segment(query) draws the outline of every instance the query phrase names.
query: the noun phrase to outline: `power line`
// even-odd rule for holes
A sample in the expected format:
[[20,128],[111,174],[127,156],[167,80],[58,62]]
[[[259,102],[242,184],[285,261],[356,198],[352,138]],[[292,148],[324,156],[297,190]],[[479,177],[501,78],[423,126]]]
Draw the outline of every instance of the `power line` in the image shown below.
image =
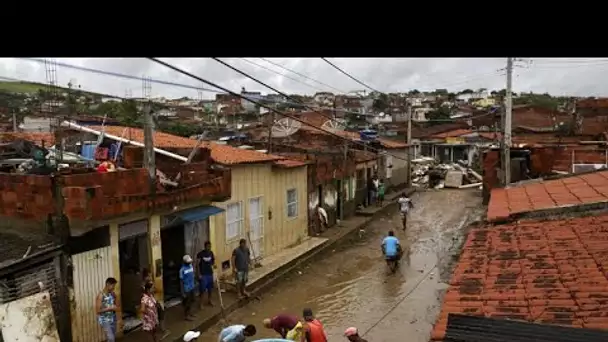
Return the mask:
[[[83,67],[61,62],[57,62],[57,65],[68,68],[92,73],[109,76],[134,80],[141,81],[142,77],[97,69],[84,67]],[[152,83],[178,87],[200,91],[206,91],[216,93],[223,93],[217,90],[196,86],[150,78],[146,79]],[[337,112],[367,116],[376,116],[373,114],[350,111],[342,109],[326,107],[322,107],[319,109],[333,110]],[[450,122],[454,121],[465,120],[465,118],[461,119],[435,119],[427,120],[427,122]],[[44,63],[44,61],[36,58],[19,58],[25,60],[40,63]],[[466,83],[471,81],[472,79],[468,80],[462,80],[458,82],[452,83],[453,85]],[[285,104],[296,105],[301,105],[301,102],[284,102]],[[482,75],[474,77],[474,79],[487,77],[488,74],[482,74]],[[20,80],[7,77],[4,79],[30,82],[26,80]],[[124,98],[120,96],[110,95],[112,97],[122,99]],[[281,101],[275,100],[276,103]],[[485,117],[485,114],[480,115]],[[246,96],[245,99],[249,100]],[[264,100],[270,102],[272,101]]]
[[[223,61],[216,57],[212,57],[212,59],[238,73],[246,77],[251,79],[257,83],[260,84],[293,101],[298,101],[295,99],[273,87],[263,82],[231,65]],[[301,104],[303,107],[316,113],[328,120],[336,122],[336,120],[320,112],[314,108],[307,106],[299,100],[297,104]],[[491,112],[474,117],[466,118],[461,119],[464,121],[475,119],[480,117],[489,115],[494,114]],[[452,122],[456,120],[451,119],[446,119],[444,120],[427,120],[430,121],[441,121]],[[316,128],[320,128],[313,125],[310,125]]]
[[242,60],[253,65],[268,71],[274,73],[291,80],[296,82],[307,86],[313,89],[323,91],[323,90],[319,88],[306,83],[279,72],[266,67],[249,60],[245,58],[239,58]]
[[[88,72],[110,76],[134,80],[141,82],[142,77],[114,72],[78,66],[66,63],[56,62],[57,66]],[[148,79],[151,83],[155,83],[173,86],[197,90],[207,91],[217,93],[222,93],[216,90],[183,84],[155,79],[150,78]],[[30,58],[20,57],[19,59],[40,63],[44,64],[44,60],[36,58]]]
[[[489,114],[482,114],[469,118],[440,119],[429,119],[424,122],[450,122],[465,121],[469,119],[474,119],[480,117],[486,116]],[[341,113],[354,114],[364,116],[375,116],[373,113],[364,113],[351,111],[343,109],[328,107],[320,107],[319,110],[334,110]],[[19,79],[0,75],[0,80],[20,82],[37,82],[31,80]],[[263,100],[267,102],[280,103],[291,105],[301,105],[301,102],[284,102],[277,100],[271,101]],[[108,97],[124,100],[130,100],[131,96],[126,96],[111,95],[107,94]],[[95,94],[96,90],[85,88],[79,90]],[[179,86],[190,89],[194,86],[178,84],[174,86]],[[156,79],[147,78],[148,81],[152,83],[158,83]],[[217,93],[223,93],[225,92],[209,89],[204,90]],[[130,79],[135,76],[126,75]],[[113,77],[122,77],[112,74]],[[168,85],[163,81],[159,81],[163,84]],[[101,74],[106,74],[102,70]],[[141,77],[136,79],[141,81]],[[198,88],[198,90],[206,88]],[[246,96],[245,99],[249,100]]]
[[[379,152],[378,150],[367,145],[341,136],[333,132],[320,128],[305,121],[287,114],[265,105],[260,102],[245,97],[238,93],[231,91],[228,89],[190,73],[177,67],[153,57],[146,57],[155,62],[173,70],[179,73],[190,77],[213,87],[215,87],[224,91],[231,95],[250,101],[254,104],[269,110],[284,117],[289,118],[300,123],[320,130],[339,139],[350,142],[356,145],[363,146],[369,150]],[[407,159],[387,153],[394,158],[401,160],[407,160]],[[245,74],[244,72],[225,64],[234,70],[240,73]],[[254,80],[256,80],[250,76],[246,76]],[[214,58],[223,64],[223,62],[215,58]],[[268,87],[272,89],[269,85]]]
[[369,86],[351,75],[346,72],[342,69],[337,66],[325,58],[323,57],[321,57],[321,59],[334,68],[353,80],[363,86],[374,91],[380,93],[384,93]]
[[268,63],[278,67],[285,70],[293,73],[309,80],[315,82],[324,86],[332,89],[340,93],[347,93],[343,91],[325,83],[314,79],[301,73],[285,67],[277,63],[271,61],[265,58],[258,58]]
[[[141,81],[141,77],[137,76],[102,70],[98,69],[83,67],[61,62],[57,62],[57,65],[68,68],[92,73],[109,76],[128,79],[132,80]],[[210,89],[198,86],[189,85],[181,83],[166,81],[158,79],[148,78],[151,83],[154,83],[178,87],[200,91],[206,91],[216,93],[222,93],[222,92],[214,89]],[[335,108],[336,111],[347,113],[363,115],[371,115],[366,113],[352,112]],[[25,60],[40,63],[44,63],[44,60],[33,58],[18,58]],[[473,79],[468,80],[462,80],[448,85],[465,84]],[[487,77],[490,74],[481,74],[478,76],[474,76],[474,79]],[[287,102],[286,104],[301,104],[299,103]],[[321,109],[329,109],[333,110],[333,108],[325,107]],[[112,95],[112,97],[120,98],[121,97]],[[7,80],[14,80],[16,79],[7,78]],[[280,101],[271,101],[275,103]],[[271,102],[266,100],[264,101]]]

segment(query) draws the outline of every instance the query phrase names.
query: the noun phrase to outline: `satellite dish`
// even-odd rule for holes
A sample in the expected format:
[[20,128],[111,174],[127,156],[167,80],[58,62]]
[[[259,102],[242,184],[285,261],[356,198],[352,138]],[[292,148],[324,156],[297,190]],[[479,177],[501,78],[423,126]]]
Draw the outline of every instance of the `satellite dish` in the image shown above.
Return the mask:
[[342,119],[332,119],[334,120],[329,120],[323,123],[321,127],[323,129],[332,132],[339,131],[343,131],[346,127],[346,121]]
[[301,127],[301,122],[297,121],[290,118],[282,118],[274,123],[271,130],[272,137],[282,138],[287,137],[297,132]]

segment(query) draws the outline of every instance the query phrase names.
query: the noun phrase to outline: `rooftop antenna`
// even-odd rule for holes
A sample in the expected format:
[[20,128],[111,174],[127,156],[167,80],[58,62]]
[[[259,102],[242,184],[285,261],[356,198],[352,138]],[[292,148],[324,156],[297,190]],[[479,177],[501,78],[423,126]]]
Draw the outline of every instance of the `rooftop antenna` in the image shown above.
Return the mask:
[[302,124],[300,122],[287,117],[275,121],[271,128],[270,133],[269,140],[274,137],[279,138],[286,138],[294,134],[300,129]]
[[[46,88],[46,108],[48,117],[52,120],[55,118],[56,122],[54,125],[55,151],[55,156],[56,166],[58,166],[59,162],[63,160],[63,138],[61,122],[63,121],[60,114],[58,112],[58,91],[57,68],[57,63],[55,58],[48,58],[44,60],[47,85]],[[42,107],[40,112],[43,112]]]
[[329,120],[325,121],[321,126],[321,129],[332,132],[341,131],[345,130],[346,126],[346,120],[338,118],[337,119]]

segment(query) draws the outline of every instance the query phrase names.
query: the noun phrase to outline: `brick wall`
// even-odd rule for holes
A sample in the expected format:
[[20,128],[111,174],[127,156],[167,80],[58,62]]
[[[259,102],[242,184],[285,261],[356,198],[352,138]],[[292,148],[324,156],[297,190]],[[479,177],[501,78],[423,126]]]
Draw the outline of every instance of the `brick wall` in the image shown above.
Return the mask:
[[[593,146],[587,147],[578,145],[576,146],[552,146],[536,147],[530,148],[531,154],[530,153],[531,168],[530,172],[532,177],[543,177],[549,175],[554,171],[572,172],[572,164],[606,164],[606,150]],[[483,155],[483,179],[484,193],[494,188],[499,186],[499,176],[497,170],[500,166],[500,150],[488,150]]]
[[[150,193],[147,170],[142,168],[106,173],[90,172],[56,176],[57,185],[61,187],[64,204],[64,212],[70,221],[70,225],[90,225],[96,220],[109,219],[142,211],[164,210],[171,207],[206,198],[210,200],[225,200],[231,196],[231,173],[229,169],[211,170],[206,163],[194,163],[182,166],[182,181],[178,188],[166,190],[160,186],[155,194]],[[0,187],[2,204],[0,208],[0,215],[7,218],[29,221],[46,222],[50,214],[55,212],[56,204],[54,200],[52,177],[46,176],[0,174]]]
[[47,219],[48,215],[53,213],[53,198],[51,177],[45,176],[33,176],[5,174],[0,174],[0,198],[2,202],[0,206],[0,215],[25,220],[38,220],[43,221]]

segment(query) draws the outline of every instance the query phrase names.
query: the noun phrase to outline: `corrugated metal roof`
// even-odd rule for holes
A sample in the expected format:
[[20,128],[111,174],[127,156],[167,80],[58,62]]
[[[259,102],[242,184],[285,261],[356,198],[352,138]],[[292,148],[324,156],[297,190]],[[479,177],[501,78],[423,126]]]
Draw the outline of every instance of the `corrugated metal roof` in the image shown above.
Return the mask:
[[533,323],[503,319],[498,319],[454,314],[450,314],[448,318],[448,324],[446,334],[444,341],[457,342],[476,342],[480,341],[489,342],[572,342],[576,341],[585,342],[603,342],[608,341],[608,331],[592,329],[584,329],[551,325]]

